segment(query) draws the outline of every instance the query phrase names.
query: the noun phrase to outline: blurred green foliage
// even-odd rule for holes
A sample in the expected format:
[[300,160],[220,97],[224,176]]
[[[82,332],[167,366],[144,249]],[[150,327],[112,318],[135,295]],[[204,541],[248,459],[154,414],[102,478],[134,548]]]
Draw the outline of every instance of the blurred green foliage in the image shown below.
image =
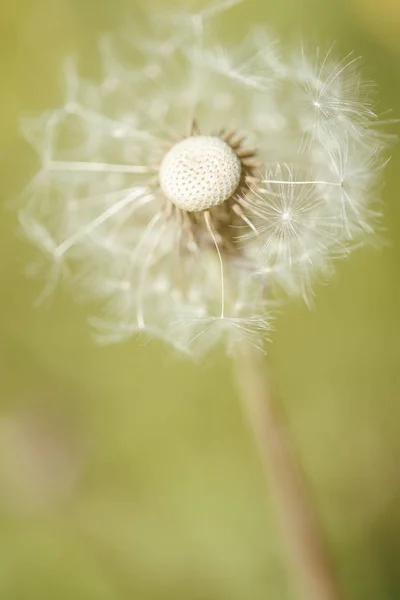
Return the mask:
[[[170,358],[168,350],[154,342],[140,347],[135,341],[103,349],[93,344],[85,320],[88,308],[74,305],[69,296],[60,291],[50,306],[35,310],[32,306],[38,287],[24,273],[33,251],[18,235],[14,207],[19,193],[36,169],[34,153],[18,135],[18,115],[25,110],[40,110],[57,105],[60,98],[60,66],[68,53],[83,55],[82,68],[90,73],[96,63],[96,39],[103,31],[117,28],[127,14],[135,18],[138,4],[131,0],[22,0],[0,4],[0,60],[0,188],[3,201],[0,224],[0,598],[6,600],[94,599],[183,600],[288,600],[291,596],[273,509],[249,434],[244,426],[233,387],[228,359],[217,351],[201,366]],[[279,317],[269,355],[291,429],[346,588],[351,600],[397,600],[400,596],[400,402],[400,265],[399,150],[395,147],[384,187],[386,240],[390,242],[377,250],[362,250],[340,265],[330,286],[317,288],[316,309],[311,312],[299,302],[290,304]],[[335,39],[341,53],[354,49],[365,57],[365,73],[379,85],[381,111],[392,108],[399,117],[400,77],[399,54],[361,26],[366,21],[362,3],[355,0],[352,6],[332,0],[283,0],[277,3],[255,0],[235,9],[227,17],[226,37],[234,38],[237,25],[264,22],[289,42],[301,38],[325,48]]]

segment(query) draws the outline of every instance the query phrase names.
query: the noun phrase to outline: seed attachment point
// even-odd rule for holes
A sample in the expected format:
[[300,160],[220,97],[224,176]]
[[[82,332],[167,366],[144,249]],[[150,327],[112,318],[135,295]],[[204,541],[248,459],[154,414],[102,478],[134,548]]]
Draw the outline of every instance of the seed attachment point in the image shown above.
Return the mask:
[[174,145],[165,155],[160,168],[160,186],[166,197],[175,205],[182,210],[190,212],[200,212],[222,204],[232,196],[240,184],[242,169],[241,161],[232,147],[218,136],[191,136]]

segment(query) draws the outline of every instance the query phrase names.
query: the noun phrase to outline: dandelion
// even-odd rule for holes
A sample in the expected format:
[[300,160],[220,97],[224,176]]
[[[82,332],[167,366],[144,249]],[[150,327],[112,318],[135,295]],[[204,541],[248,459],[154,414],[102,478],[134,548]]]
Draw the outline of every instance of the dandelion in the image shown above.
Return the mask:
[[156,336],[190,354],[201,353],[223,337],[232,350],[236,341],[245,340],[262,349],[271,324],[272,293],[280,289],[288,295],[302,294],[307,301],[315,280],[331,273],[333,260],[348,255],[351,249],[363,243],[376,224],[376,187],[386,138],[378,132],[379,121],[374,111],[371,84],[362,81],[357,71],[358,58],[351,56],[335,62],[332,48],[323,56],[319,51],[309,59],[303,47],[295,57],[285,56],[277,41],[258,27],[231,51],[214,44],[217,16],[238,2],[230,1],[208,7],[197,13],[151,17],[149,36],[131,35],[118,55],[111,38],[101,40],[102,76],[97,84],[81,79],[71,59],[65,64],[65,102],[58,108],[22,121],[22,132],[39,153],[41,168],[25,192],[19,220],[26,235],[41,249],[48,269],[42,298],[51,293],[60,278],[68,281],[79,298],[93,299],[101,312],[90,320],[99,340],[112,343],[136,334]]
[[140,31],[101,40],[102,75],[97,84],[80,77],[72,60],[67,61],[64,72],[64,101],[59,108],[22,120],[22,132],[39,153],[40,169],[26,189],[18,219],[27,237],[40,248],[46,283],[40,299],[50,295],[60,278],[70,284],[79,299],[92,300],[100,310],[90,321],[99,342],[118,342],[135,335],[160,338],[186,354],[199,356],[224,339],[228,352],[239,356],[237,366],[253,427],[263,460],[273,474],[297,569],[304,572],[306,598],[337,600],[340,596],[299,482],[257,355],[271,331],[271,309],[286,296],[300,295],[308,302],[315,280],[331,276],[335,261],[367,242],[378,223],[377,194],[388,136],[380,132],[381,121],[374,111],[373,85],[359,77],[359,59],[351,54],[336,61],[333,46],[328,51],[285,53],[275,38],[258,26],[230,49],[217,44],[216,26],[221,14],[241,0],[225,0],[195,13],[152,14],[146,36]]

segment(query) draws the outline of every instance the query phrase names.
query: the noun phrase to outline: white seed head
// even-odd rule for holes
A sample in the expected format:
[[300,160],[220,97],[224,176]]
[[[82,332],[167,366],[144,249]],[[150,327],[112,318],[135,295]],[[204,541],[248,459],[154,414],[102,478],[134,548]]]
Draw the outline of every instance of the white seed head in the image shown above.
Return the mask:
[[241,162],[232,148],[220,138],[213,136],[192,136],[174,145],[165,156],[160,167],[160,182],[161,188],[167,198],[180,209],[191,212],[202,211],[219,205],[231,197],[239,185],[241,174]]
[[[324,56],[319,49],[309,58],[302,47],[290,54],[260,26],[249,32],[239,30],[231,50],[219,39],[216,17],[242,0],[205,0],[195,13],[170,6],[164,12],[149,10],[150,28],[138,38],[129,28],[101,42],[102,66],[100,83],[82,80],[71,60],[65,66],[64,100],[59,107],[21,121],[21,131],[39,154],[40,169],[22,195],[18,222],[28,238],[43,254],[43,260],[35,261],[29,273],[47,276],[40,300],[51,294],[59,280],[67,279],[79,298],[92,300],[99,313],[90,320],[99,341],[113,343],[135,335],[160,338],[184,353],[201,353],[224,338],[229,353],[238,340],[262,349],[269,326],[269,309],[286,296],[301,295],[310,302],[314,280],[327,280],[333,272],[333,263],[369,240],[379,213],[379,181],[385,162],[384,149],[392,136],[380,131],[381,120],[375,113],[371,84],[360,79],[355,55],[336,60],[332,48]],[[137,65],[136,52],[144,58]]]

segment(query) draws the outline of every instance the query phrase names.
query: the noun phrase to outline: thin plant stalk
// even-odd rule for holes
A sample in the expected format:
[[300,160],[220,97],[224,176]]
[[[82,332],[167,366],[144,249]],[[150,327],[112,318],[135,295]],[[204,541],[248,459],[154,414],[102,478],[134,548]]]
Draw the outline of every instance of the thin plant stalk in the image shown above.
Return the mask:
[[238,381],[243,408],[256,442],[264,471],[274,498],[279,519],[284,538],[295,587],[299,593],[298,597],[302,600],[343,600],[344,596],[339,582],[332,565],[303,477],[290,441],[288,430],[280,414],[267,370],[266,360],[258,350],[247,347],[241,347],[236,356],[235,370]]

